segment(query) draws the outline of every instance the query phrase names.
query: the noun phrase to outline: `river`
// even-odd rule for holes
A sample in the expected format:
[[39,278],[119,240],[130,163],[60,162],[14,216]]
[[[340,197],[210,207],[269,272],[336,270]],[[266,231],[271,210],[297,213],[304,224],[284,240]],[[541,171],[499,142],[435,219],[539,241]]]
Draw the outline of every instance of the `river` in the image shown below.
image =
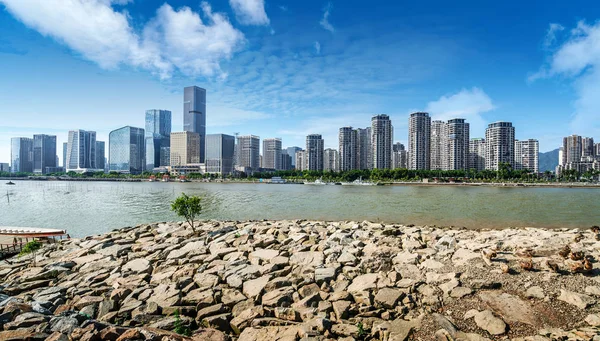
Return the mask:
[[326,186],[204,183],[153,183],[30,181],[17,181],[15,186],[0,185],[0,226],[44,227],[66,229],[72,236],[79,237],[106,232],[116,228],[151,222],[179,220],[170,210],[170,202],[183,192],[203,196],[204,212],[201,218],[235,220],[270,219],[366,220],[419,225],[462,226],[469,228],[540,227],[556,228],[567,227],[587,227],[600,224],[600,190],[591,188],[537,188],[450,186]]

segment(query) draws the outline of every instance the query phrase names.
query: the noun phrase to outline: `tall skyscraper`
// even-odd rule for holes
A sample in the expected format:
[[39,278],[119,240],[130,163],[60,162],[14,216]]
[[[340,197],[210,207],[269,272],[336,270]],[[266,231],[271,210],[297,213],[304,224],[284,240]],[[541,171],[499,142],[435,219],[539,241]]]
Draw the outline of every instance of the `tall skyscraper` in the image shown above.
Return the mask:
[[9,163],[0,163],[0,172],[8,172],[6,173],[10,172],[10,168]]
[[583,154],[583,150],[582,137],[577,135],[573,135],[563,138],[563,150],[562,165],[565,165],[569,163],[577,162],[581,161]]
[[296,166],[295,164],[295,169],[301,171],[308,170],[307,161],[307,152],[304,150],[300,150],[295,152],[295,159]]
[[[357,150],[356,155],[357,169],[374,169],[374,163],[373,152],[374,150],[372,136],[372,127],[365,128],[356,128],[356,134],[357,144],[356,146]],[[393,130],[392,133],[393,136]]]
[[338,154],[337,150],[329,148],[328,148],[324,150],[324,157],[323,155],[324,162],[324,166],[323,170],[325,171],[329,171],[336,172],[339,170],[338,163],[339,157],[338,159]]
[[596,143],[594,146],[594,154],[595,152],[594,156],[600,156],[600,143]]
[[103,141],[96,141],[96,156],[95,167],[99,170],[100,170],[104,171],[106,167],[105,148],[105,142]]
[[372,117],[371,124],[373,159],[373,169],[391,169],[391,164],[393,136],[393,127],[388,115],[377,115]]
[[126,126],[121,128],[114,130],[109,133],[109,171],[113,171],[122,173],[137,174],[142,173],[146,165],[145,160],[145,134],[144,129],[134,127]]
[[291,147],[289,147],[286,149],[287,153],[291,158],[291,166],[294,167],[296,166],[295,159],[295,153],[298,151],[302,150],[302,148],[295,146]]
[[63,152],[62,157],[63,155],[62,164],[63,170],[65,170],[66,172],[67,166],[67,158],[68,142],[64,142],[63,145]]
[[154,110],[147,110],[145,114],[145,134],[146,166],[146,170],[151,171],[155,168],[168,166],[170,162],[170,143],[171,125],[172,121],[171,116],[171,112],[167,110]]
[[447,122],[447,144],[448,146],[446,160],[447,163],[446,170],[467,170],[469,166],[469,154],[470,128],[469,123],[465,123],[465,119],[456,118],[458,119],[452,119]]
[[526,169],[534,173],[539,173],[539,144],[538,140],[534,139],[522,140],[524,141],[515,140],[515,163],[514,168],[517,170],[522,170]]
[[426,170],[430,169],[430,157],[431,119],[428,113],[422,112],[415,112],[410,115],[409,120],[408,152],[409,162],[409,169],[420,170]]
[[206,125],[206,90],[196,86],[184,87],[184,125],[183,130],[191,132],[198,133],[200,144],[199,148],[200,152],[200,163],[204,163],[205,159],[205,147]]
[[448,137],[447,124],[443,121],[435,120],[431,122],[430,152],[430,169],[435,170],[446,170],[448,166]]
[[357,130],[355,130],[351,127],[343,127],[339,129],[339,166],[341,171],[347,171],[355,169],[358,169],[358,162],[359,156],[358,147]]
[[15,138],[11,138],[11,173],[18,173],[22,172],[27,173],[33,173],[33,139],[29,138],[21,137],[17,137]]
[[486,165],[485,161],[486,153],[486,144],[485,139],[481,138],[475,138],[470,141],[469,146],[469,170],[473,169],[477,171],[481,171],[485,170]]
[[56,160],[57,151],[56,140],[56,136],[54,135],[37,134],[33,136],[33,172],[37,174],[45,174],[51,172],[55,172],[57,167]]
[[594,145],[594,139],[590,137],[583,137],[582,140],[582,157],[591,157],[595,156]]
[[65,171],[84,172],[94,172],[100,169],[104,169],[103,165],[96,165],[96,132],[92,131],[78,130],[69,131],[66,158],[67,162]]
[[324,141],[320,134],[309,134],[306,139],[306,149],[307,157],[306,155],[307,162],[306,169],[311,170],[322,171],[324,166],[323,159],[324,145]]
[[500,170],[500,163],[509,163],[514,169],[514,164],[515,128],[513,127],[511,122],[498,122],[489,124],[486,130],[486,169],[491,170]]
[[208,134],[206,137],[206,173],[217,173],[222,175],[233,174],[233,162],[235,143],[235,137],[230,135],[222,134]]
[[396,169],[400,168],[404,169],[407,168],[407,162],[408,164],[407,155],[408,157],[406,149],[405,151],[405,147],[402,143],[398,142],[392,145],[392,169]]
[[293,168],[292,165],[292,158],[288,153],[286,149],[282,149],[280,157],[281,161],[281,166],[282,170],[290,170]]
[[263,140],[263,164],[262,168],[269,169],[282,170],[281,159],[282,143],[280,138],[268,138]]
[[260,137],[252,135],[246,135],[244,136],[238,136],[237,141],[237,149],[238,147],[237,155],[238,159],[237,164],[238,167],[250,168],[252,170],[258,170],[260,166]]
[[199,146],[200,134],[188,131],[183,132],[172,132],[170,136],[170,166],[184,166],[192,164],[200,164],[200,151]]

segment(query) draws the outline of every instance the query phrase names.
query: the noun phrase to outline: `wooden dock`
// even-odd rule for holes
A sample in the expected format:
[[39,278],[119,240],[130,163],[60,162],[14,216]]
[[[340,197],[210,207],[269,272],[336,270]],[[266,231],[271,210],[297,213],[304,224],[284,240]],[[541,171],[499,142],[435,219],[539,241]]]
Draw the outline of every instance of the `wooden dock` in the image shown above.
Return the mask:
[[44,244],[51,243],[55,243],[63,239],[68,239],[70,237],[65,230],[44,228],[22,227],[10,227],[0,226],[0,260],[14,255],[20,253],[24,245],[31,241],[36,240]]

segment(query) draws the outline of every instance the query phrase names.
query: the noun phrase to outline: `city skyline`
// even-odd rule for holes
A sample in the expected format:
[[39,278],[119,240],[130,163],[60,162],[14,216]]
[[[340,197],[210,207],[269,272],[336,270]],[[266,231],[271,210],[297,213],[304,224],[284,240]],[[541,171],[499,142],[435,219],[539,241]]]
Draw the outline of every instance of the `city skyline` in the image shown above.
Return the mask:
[[[48,1],[39,6],[17,0],[0,0],[0,62],[4,66],[0,86],[0,162],[9,161],[10,138],[38,134],[56,135],[58,144],[65,142],[69,130],[84,129],[98,132],[98,140],[108,141],[108,133],[118,125],[144,127],[138,116],[152,107],[173,111],[173,131],[183,131],[181,100],[183,87],[195,84],[208,90],[206,133],[245,134],[282,138],[284,145],[301,146],[306,134],[321,133],[327,149],[337,147],[337,128],[344,126],[362,127],[372,115],[387,114],[394,123],[394,139],[408,147],[406,116],[412,111],[428,111],[433,120],[449,120],[450,116],[465,118],[472,126],[472,137],[481,137],[488,122],[511,121],[517,128],[516,139],[538,138],[541,152],[559,148],[563,135],[598,136],[599,124],[594,122],[596,102],[593,95],[597,78],[594,34],[599,30],[600,9],[570,4],[554,4],[547,12],[539,13],[540,2],[519,3],[517,14],[508,32],[502,20],[482,20],[491,14],[503,16],[514,5],[468,2],[458,4],[380,3],[377,7],[353,1],[328,3],[311,1],[305,3],[261,1],[256,13],[260,20],[239,20],[247,17],[224,1],[209,1],[210,9],[179,0],[160,1],[72,1],[80,16],[92,16],[101,10],[109,14],[99,27],[82,28],[61,1]],[[178,45],[164,34],[164,28],[189,18],[174,37],[189,36],[188,44]],[[157,29],[153,39],[142,37],[143,28]],[[349,16],[358,8],[365,18]],[[166,46],[160,50],[147,50],[148,46]],[[141,49],[134,57],[131,46]],[[209,45],[218,47],[213,51],[206,50]],[[326,7],[329,18],[323,22]]]

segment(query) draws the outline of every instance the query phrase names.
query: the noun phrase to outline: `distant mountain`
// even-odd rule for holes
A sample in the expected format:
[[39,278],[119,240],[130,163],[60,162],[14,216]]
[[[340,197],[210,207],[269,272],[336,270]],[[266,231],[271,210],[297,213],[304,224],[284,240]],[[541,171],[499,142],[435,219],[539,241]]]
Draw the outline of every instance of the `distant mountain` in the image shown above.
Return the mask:
[[553,172],[558,165],[558,158],[559,150],[557,147],[557,149],[547,152],[543,153],[539,153],[539,170],[540,172],[551,171]]

